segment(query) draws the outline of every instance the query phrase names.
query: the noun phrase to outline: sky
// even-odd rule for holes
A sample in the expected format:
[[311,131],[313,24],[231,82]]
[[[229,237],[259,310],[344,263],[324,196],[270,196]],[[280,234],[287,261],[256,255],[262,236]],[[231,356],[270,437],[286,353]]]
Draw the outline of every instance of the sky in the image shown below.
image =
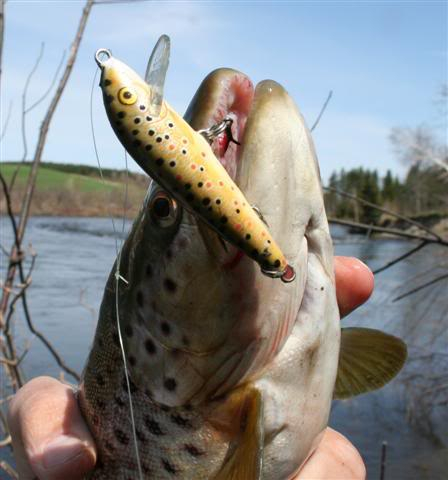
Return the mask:
[[[440,128],[436,105],[437,93],[447,80],[448,2],[389,0],[372,2],[306,1],[286,2],[128,1],[122,4],[95,5],[92,10],[73,72],[52,122],[43,157],[44,161],[96,165],[90,123],[91,93],[96,67],[92,56],[98,48],[109,48],[114,55],[142,74],[154,45],[160,35],[166,32],[171,38],[171,57],[164,97],[178,112],[183,113],[203,78],[213,69],[224,66],[242,70],[256,83],[269,77],[282,84],[298,105],[309,125],[313,124],[330,90],[334,94],[313,135],[324,181],[336,170],[358,167],[377,169],[383,175],[388,168],[402,177],[406,168],[398,161],[388,139],[392,127],[414,127],[423,123]],[[44,54],[27,92],[27,106],[32,105],[48,88],[64,50],[68,51],[76,30],[84,2],[79,0],[69,1],[9,0],[6,5],[1,96],[1,126],[10,113],[0,152],[2,161],[22,159],[24,150],[21,132],[22,96],[26,79],[44,42]],[[93,90],[92,107],[94,128],[102,168],[124,168],[123,149],[115,138],[105,115],[97,79]],[[26,116],[28,159],[33,155],[38,131],[51,95]],[[130,162],[131,171],[140,169]]]

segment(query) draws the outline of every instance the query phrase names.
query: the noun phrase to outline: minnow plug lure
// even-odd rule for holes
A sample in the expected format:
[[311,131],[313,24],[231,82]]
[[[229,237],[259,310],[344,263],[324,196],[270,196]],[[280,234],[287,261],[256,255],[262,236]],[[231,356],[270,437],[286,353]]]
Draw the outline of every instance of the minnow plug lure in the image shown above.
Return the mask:
[[259,264],[263,273],[274,278],[280,278],[285,282],[294,281],[295,273],[260,217],[252,207],[212,151],[209,140],[223,131],[229,132],[231,125],[227,119],[205,131],[196,132],[163,99],[163,88],[169,61],[170,44],[169,37],[162,35],[157,43],[151,55],[144,80],[132,69],[112,56],[109,50],[101,49],[96,52],[95,59],[102,72],[100,84],[108,117],[119,140],[141,168],[189,210],[198,215],[223,238],[242,250]]

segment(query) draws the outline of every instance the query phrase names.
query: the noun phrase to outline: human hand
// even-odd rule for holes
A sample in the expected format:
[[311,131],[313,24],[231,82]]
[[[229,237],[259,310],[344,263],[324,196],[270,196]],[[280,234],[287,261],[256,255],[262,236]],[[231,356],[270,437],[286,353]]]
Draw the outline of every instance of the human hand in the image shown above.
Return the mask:
[[[72,389],[50,377],[39,377],[32,380],[19,390],[10,404],[8,419],[20,480],[31,480],[37,477],[42,480],[79,480],[94,467],[96,460],[96,451],[93,439],[81,415]],[[361,480],[365,478],[365,467],[360,455],[352,444],[345,437],[328,427],[319,446],[302,468],[295,480],[314,479],[324,480],[337,479]],[[356,259],[345,257],[336,257],[335,264],[337,298],[341,316],[345,316],[367,300],[373,289],[373,275],[365,265]]]

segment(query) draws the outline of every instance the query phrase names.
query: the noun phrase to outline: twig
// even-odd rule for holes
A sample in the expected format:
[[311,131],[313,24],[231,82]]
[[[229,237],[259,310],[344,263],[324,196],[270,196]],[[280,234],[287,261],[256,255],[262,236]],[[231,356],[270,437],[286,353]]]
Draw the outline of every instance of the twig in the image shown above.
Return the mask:
[[389,268],[415,253],[427,245],[428,243],[425,239],[424,241],[419,244],[419,245],[400,256],[389,262],[383,266],[373,271],[373,274],[377,274]]
[[0,461],[0,468],[4,470],[12,479],[17,480],[19,479],[18,473],[5,461]]
[[330,100],[332,97],[333,92],[334,91],[330,90],[326,100],[323,105],[320,112],[313,125],[310,129],[311,132],[315,129],[319,122],[328,105]]
[[[83,10],[76,34],[72,44],[70,54],[66,64],[64,72],[60,80],[56,91],[47,111],[41,126],[38,140],[31,170],[29,174],[25,195],[23,201],[17,233],[17,240],[19,250],[24,234],[28,219],[38,171],[50,124],[55,111],[73,68],[88,18],[93,4],[93,0],[87,0]],[[16,266],[10,261],[8,267],[5,286],[10,288],[14,280],[16,270]],[[7,288],[3,290],[0,310],[3,315],[6,312],[9,300],[9,293]],[[13,245],[11,258],[14,258],[17,245]]]
[[387,441],[383,441],[382,443],[381,454],[381,465],[380,476],[380,480],[385,480],[386,459],[387,443]]
[[6,133],[10,119],[11,115],[13,102],[11,100],[9,103],[7,116],[5,121],[3,125],[0,137],[0,140],[4,140],[3,139]]
[[441,238],[440,239],[436,238],[429,238],[423,235],[419,235],[396,229],[377,226],[369,224],[366,224],[349,220],[333,218],[334,217],[329,217],[328,220],[330,223],[342,225],[360,229],[367,230],[371,229],[373,231],[380,232],[403,237],[413,239],[425,241],[428,243],[439,244],[444,246],[448,246],[448,241]]
[[443,240],[440,236],[430,229],[424,225],[410,218],[375,204],[355,195],[338,189],[333,187],[323,187],[323,190],[335,193],[341,196],[352,199],[364,205],[369,206],[377,210],[390,215],[406,222],[413,225],[435,237],[439,240]]
[[444,275],[439,276],[426,283],[415,288],[393,299],[392,302],[395,302],[404,298],[423,289],[440,281],[448,278],[448,274],[444,274]]

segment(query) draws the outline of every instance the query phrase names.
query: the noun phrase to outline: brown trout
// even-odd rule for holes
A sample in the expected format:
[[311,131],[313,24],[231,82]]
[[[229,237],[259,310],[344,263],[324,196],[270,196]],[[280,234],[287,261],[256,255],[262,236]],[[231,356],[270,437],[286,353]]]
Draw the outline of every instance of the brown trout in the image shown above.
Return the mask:
[[[261,274],[251,259],[218,237],[196,213],[188,210],[168,191],[153,180],[140,212],[117,260],[122,280],[116,280],[116,267],[112,269],[104,294],[97,331],[79,390],[79,404],[98,447],[98,464],[90,479],[103,479],[290,480],[316,447],[326,426],[333,397],[343,398],[381,387],[399,371],[406,357],[406,346],[396,338],[374,330],[358,328],[343,329],[341,334],[333,271],[333,251],[323,201],[318,168],[311,137],[300,113],[286,91],[274,81],[263,81],[254,89],[246,75],[230,69],[219,69],[205,78],[184,117],[194,130],[206,129],[231,114],[241,146],[232,146],[231,153],[220,151],[218,141],[212,147],[249,203],[257,206],[296,274],[296,281],[286,285]],[[117,324],[117,312],[129,374],[135,429],[131,421],[127,386]]]
[[[217,159],[205,137],[192,129],[163,99],[163,84],[168,66],[169,48],[169,39],[165,34],[159,40],[151,56],[146,75],[147,83],[134,71],[111,55],[108,50],[100,49],[95,57],[101,69],[101,85],[106,110],[111,124],[118,138],[128,152],[143,169],[186,208],[199,214],[208,225],[259,263],[264,273],[273,277],[279,277],[288,282],[294,280],[294,273],[258,212],[252,208],[225,168]],[[228,141],[220,146],[225,160],[233,151],[226,135],[221,135],[219,139]],[[224,134],[234,121],[228,117],[222,128]],[[250,90],[243,83],[240,88]]]

